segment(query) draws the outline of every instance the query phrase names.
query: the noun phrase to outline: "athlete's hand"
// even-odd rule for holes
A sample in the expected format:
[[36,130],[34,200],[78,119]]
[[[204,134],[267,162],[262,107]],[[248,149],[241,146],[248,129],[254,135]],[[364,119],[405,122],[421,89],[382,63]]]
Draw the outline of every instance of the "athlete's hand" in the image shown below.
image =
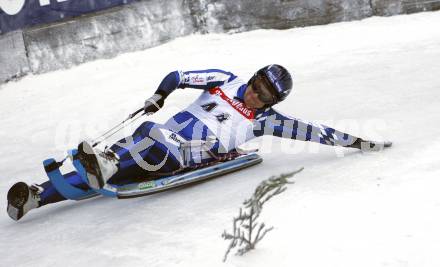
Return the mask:
[[371,152],[380,151],[386,148],[388,148],[392,146],[392,142],[388,141],[380,142],[364,140],[362,138],[358,138],[353,144],[348,146],[349,147],[357,148],[364,152]]
[[384,149],[392,146],[392,142],[388,141],[381,142],[371,141],[365,141],[361,143],[361,147],[360,149],[364,152],[373,152],[380,151]]
[[164,104],[164,99],[162,95],[158,94],[154,94],[154,95],[146,100],[144,106],[144,113],[148,115],[150,115],[158,111]]

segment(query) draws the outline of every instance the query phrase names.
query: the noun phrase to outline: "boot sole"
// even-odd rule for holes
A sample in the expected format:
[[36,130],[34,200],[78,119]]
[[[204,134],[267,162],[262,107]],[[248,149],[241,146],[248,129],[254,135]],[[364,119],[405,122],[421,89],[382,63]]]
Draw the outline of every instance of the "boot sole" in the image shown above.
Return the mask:
[[8,204],[16,208],[22,208],[25,203],[27,202],[29,195],[29,189],[27,184],[23,182],[18,182],[12,186],[8,192],[7,196]]
[[87,173],[87,178],[91,187],[96,189],[100,189],[104,187],[104,182],[102,178],[102,174],[99,168],[97,158],[93,152],[92,147],[88,143],[82,142],[78,147],[78,157],[81,163],[84,167]]
[[26,183],[22,182],[18,182],[12,186],[8,192],[7,197],[8,203],[7,212],[10,218],[16,221],[20,220],[24,215],[24,213],[23,208],[27,201],[28,201],[29,195],[29,188]]

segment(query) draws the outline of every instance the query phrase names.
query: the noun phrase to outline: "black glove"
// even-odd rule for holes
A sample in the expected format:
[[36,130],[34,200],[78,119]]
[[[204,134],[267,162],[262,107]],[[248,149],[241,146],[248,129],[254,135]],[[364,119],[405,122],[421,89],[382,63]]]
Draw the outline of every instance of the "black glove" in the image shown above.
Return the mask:
[[154,113],[158,111],[159,109],[163,107],[164,103],[164,97],[160,94],[156,93],[151,97],[146,100],[144,106],[144,113],[149,115]]

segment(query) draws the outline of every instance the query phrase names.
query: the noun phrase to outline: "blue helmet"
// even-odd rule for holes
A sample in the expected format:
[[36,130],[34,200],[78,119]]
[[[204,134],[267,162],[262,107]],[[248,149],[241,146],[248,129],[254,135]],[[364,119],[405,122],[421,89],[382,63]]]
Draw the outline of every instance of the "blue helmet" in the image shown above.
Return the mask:
[[276,100],[275,104],[279,102],[284,100],[289,94],[291,92],[293,83],[291,74],[285,68],[280,65],[273,64],[264,67],[256,72],[251,79],[251,81],[257,76],[262,76],[266,78],[270,83],[274,92]]

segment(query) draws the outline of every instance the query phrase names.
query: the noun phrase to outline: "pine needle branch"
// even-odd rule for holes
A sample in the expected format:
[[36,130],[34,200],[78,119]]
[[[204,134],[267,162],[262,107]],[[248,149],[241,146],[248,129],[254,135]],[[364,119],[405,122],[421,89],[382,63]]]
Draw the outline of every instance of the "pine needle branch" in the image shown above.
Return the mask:
[[229,234],[225,230],[222,236],[225,240],[231,240],[223,259],[224,263],[226,261],[229,254],[234,248],[237,248],[236,254],[241,256],[253,249],[255,249],[256,244],[263,239],[267,233],[274,229],[274,227],[267,228],[264,223],[258,223],[257,221],[263,209],[263,205],[275,196],[287,191],[287,185],[295,183],[288,178],[290,178],[304,169],[303,168],[290,173],[282,174],[277,177],[273,176],[262,182],[260,184],[255,190],[251,198],[244,201],[243,206],[239,210],[239,215],[233,218],[233,234]]

